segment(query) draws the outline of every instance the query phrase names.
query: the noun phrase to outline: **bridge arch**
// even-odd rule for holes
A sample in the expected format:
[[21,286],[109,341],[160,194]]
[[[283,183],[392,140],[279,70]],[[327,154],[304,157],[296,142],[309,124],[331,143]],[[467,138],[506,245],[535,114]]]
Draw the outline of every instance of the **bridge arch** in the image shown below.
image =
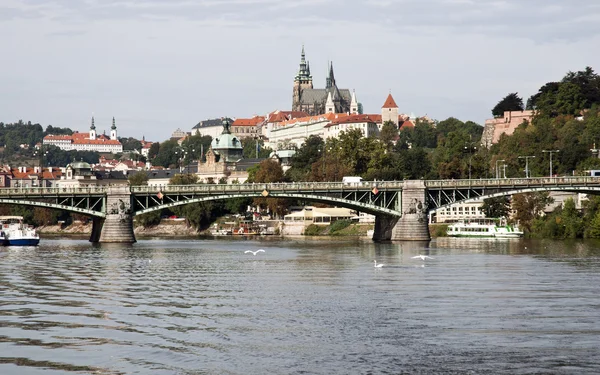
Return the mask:
[[237,198],[270,198],[293,199],[297,199],[339,206],[375,215],[382,215],[400,217],[403,215],[400,211],[378,206],[374,204],[359,202],[341,198],[319,195],[295,193],[283,192],[272,192],[265,196],[258,192],[250,193],[247,192],[238,194],[220,194],[208,196],[204,196],[167,203],[162,204],[144,209],[135,211],[134,216],[151,212],[165,208],[180,206],[193,203],[232,199]]
[[571,186],[567,187],[563,186],[552,186],[548,187],[530,187],[498,191],[464,199],[457,200],[453,202],[445,204],[430,210],[429,213],[433,213],[446,208],[450,207],[455,204],[463,203],[467,203],[479,201],[486,199],[505,196],[510,196],[518,194],[534,192],[557,191],[576,193],[583,193],[596,195],[600,195],[600,186],[597,187],[593,186]]
[[102,212],[83,208],[60,204],[39,201],[18,199],[10,199],[0,198],[0,204],[15,205],[22,205],[36,207],[48,208],[55,209],[72,212],[88,216],[95,217],[103,218],[107,215]]

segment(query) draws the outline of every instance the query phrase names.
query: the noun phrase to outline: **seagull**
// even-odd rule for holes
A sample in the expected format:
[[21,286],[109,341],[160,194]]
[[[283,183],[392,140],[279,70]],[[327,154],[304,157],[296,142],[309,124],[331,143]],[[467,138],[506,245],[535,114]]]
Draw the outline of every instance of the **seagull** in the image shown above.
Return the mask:
[[252,253],[254,256],[258,254],[257,253],[261,252],[265,252],[265,250],[261,249],[255,251],[249,250],[247,250],[243,253]]
[[412,259],[415,259],[420,258],[422,260],[430,259],[434,259],[435,258],[425,255],[416,255],[418,256],[413,256]]
[[377,262],[378,261],[374,260],[374,267],[377,268],[382,268],[382,267],[386,265],[384,264],[377,264]]

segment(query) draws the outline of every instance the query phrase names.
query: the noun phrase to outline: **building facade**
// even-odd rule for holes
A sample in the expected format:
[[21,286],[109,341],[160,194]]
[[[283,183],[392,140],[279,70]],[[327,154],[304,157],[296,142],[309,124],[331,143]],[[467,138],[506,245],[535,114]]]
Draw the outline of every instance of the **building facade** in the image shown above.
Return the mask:
[[113,118],[109,137],[104,134],[97,134],[93,116],[92,116],[90,129],[88,133],[83,133],[75,132],[71,135],[46,135],[43,140],[43,145],[52,145],[66,151],[76,150],[77,151],[90,151],[104,153],[119,153],[123,152],[123,147],[121,143],[117,138],[117,130],[114,117]]

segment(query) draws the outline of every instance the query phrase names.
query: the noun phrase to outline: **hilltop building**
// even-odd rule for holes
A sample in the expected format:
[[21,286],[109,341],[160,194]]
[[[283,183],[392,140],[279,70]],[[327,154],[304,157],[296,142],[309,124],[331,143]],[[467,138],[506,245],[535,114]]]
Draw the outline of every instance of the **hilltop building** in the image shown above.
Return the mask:
[[123,152],[123,147],[121,143],[117,138],[117,130],[114,117],[113,118],[109,137],[104,134],[97,135],[94,118],[92,116],[90,129],[88,133],[83,133],[75,132],[71,135],[46,135],[43,140],[43,145],[52,145],[58,147],[63,150],[68,151],[74,150],[81,151],[93,151],[103,153],[119,153]]
[[[324,139],[332,137],[337,139],[341,132],[357,129],[361,130],[365,137],[378,136],[385,121],[391,121],[400,129],[407,127],[414,127],[416,117],[399,114],[398,106],[390,93],[386,99],[379,114],[337,113],[329,112],[317,115],[294,118],[273,123],[265,146],[278,150],[294,147],[300,147],[310,135],[319,136]],[[271,124],[268,119],[267,126]]]
[[481,140],[482,147],[490,148],[492,144],[494,144],[498,142],[502,134],[512,135],[518,126],[525,122],[531,122],[535,111],[529,110],[522,111],[505,111],[503,116],[498,118],[488,119],[485,122],[484,129]]
[[309,63],[305,57],[304,45],[301,54],[301,59],[298,73],[294,80],[293,92],[292,111],[302,111],[307,113],[312,116],[321,115],[327,113],[359,113],[359,106],[354,93],[351,93],[349,89],[339,89],[334,76],[333,65],[331,62],[328,67],[329,71],[326,80],[326,84],[324,89],[314,89],[313,82]]

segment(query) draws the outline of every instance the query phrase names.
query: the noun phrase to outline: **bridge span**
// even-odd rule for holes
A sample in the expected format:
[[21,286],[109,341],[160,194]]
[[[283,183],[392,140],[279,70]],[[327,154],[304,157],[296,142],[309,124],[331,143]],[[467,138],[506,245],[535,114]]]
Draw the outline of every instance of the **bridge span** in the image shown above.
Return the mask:
[[600,194],[600,177],[585,177],[458,180],[430,180],[374,181],[349,184],[338,182],[260,183],[252,184],[222,184],[170,185],[160,188],[149,186],[101,186],[58,188],[0,188],[0,204],[15,204],[60,209],[79,213],[93,218],[93,227],[90,242],[135,242],[133,231],[133,217],[140,214],[191,203],[238,198],[262,197],[267,198],[287,198],[310,202],[318,202],[358,210],[376,215],[374,240],[430,240],[427,213],[455,203],[526,192],[545,191],[564,191]]

